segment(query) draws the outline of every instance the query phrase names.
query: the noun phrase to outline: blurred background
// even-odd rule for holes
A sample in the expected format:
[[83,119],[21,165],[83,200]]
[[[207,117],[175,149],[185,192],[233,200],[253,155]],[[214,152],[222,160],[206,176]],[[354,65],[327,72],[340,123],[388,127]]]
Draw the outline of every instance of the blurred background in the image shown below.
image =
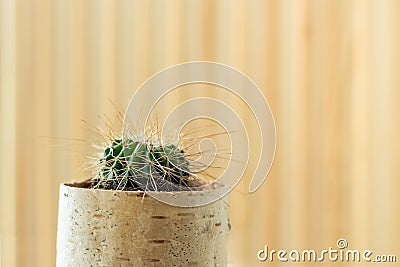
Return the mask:
[[[112,117],[116,110],[124,111],[135,90],[151,75],[169,66],[188,61],[199,60],[216,61],[239,69],[257,83],[264,93],[274,114],[277,131],[277,149],[274,163],[268,178],[260,189],[251,195],[246,192],[251,177],[245,177],[229,197],[232,229],[229,242],[229,261],[236,266],[290,266],[292,263],[258,262],[256,253],[266,245],[271,249],[320,249],[335,248],[337,239],[346,238],[350,249],[370,249],[376,254],[395,254],[400,259],[400,83],[400,1],[337,0],[305,1],[206,1],[56,0],[0,0],[0,112],[1,147],[0,184],[1,267],[49,267],[55,265],[55,249],[59,182],[84,179],[83,168],[95,134],[90,130],[105,123],[98,115]],[[299,264],[295,266],[321,266],[329,263]],[[219,92],[207,88],[210,98]],[[337,262],[335,266],[354,266]],[[375,266],[396,266],[388,263]]]

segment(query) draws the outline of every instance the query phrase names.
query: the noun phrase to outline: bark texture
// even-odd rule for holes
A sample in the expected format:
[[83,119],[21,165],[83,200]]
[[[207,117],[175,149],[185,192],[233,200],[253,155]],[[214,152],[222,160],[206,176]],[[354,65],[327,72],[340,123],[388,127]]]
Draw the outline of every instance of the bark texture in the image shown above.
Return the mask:
[[[115,191],[82,188],[76,185],[66,185],[62,184],[60,190],[57,243],[57,267],[70,266],[200,266],[227,266],[227,234],[230,228],[228,220],[227,203],[223,200],[219,200],[206,206],[193,208],[183,208],[171,206],[160,202],[141,192]],[[166,194],[187,194],[190,198],[190,192],[159,192]]]

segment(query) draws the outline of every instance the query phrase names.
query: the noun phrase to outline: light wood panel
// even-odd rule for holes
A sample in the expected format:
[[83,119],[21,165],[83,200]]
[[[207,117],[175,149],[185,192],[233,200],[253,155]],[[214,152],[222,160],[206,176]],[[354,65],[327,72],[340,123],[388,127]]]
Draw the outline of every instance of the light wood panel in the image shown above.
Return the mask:
[[1,132],[0,137],[0,150],[2,150],[0,164],[0,191],[0,265],[5,267],[5,264],[12,266],[16,266],[17,223],[16,218],[17,209],[16,202],[16,168],[17,164],[16,160],[16,136],[17,132],[16,121],[16,107],[17,97],[15,88],[16,86],[16,34],[15,30],[16,12],[16,7],[15,2],[6,2],[2,1],[0,7],[0,39],[1,37],[0,50],[0,128]]
[[[0,167],[1,255],[2,266],[54,266],[58,191],[58,183],[83,177],[82,167],[95,135],[90,130],[105,123],[97,115],[113,117],[115,109],[111,102],[123,111],[137,88],[151,75],[169,66],[191,60],[210,60],[230,65],[242,71],[256,82],[265,94],[275,115],[278,142],[275,162],[270,175],[261,189],[250,196],[246,193],[249,176],[230,195],[232,227],[230,242],[230,261],[239,266],[258,266],[255,253],[266,244],[275,249],[323,249],[333,245],[340,236],[346,238],[352,248],[371,249],[379,253],[400,254],[399,164],[400,102],[400,2],[395,0],[251,1],[156,1],[104,0],[100,1],[0,0],[0,117],[1,163]],[[222,97],[228,103],[234,104],[238,100],[206,86],[204,93],[210,97]],[[168,99],[168,109],[192,94],[183,92],[174,99]],[[249,120],[247,125],[251,137],[255,136],[256,126]],[[240,108],[239,114],[246,115],[248,111]],[[289,266],[275,262],[269,266]]]

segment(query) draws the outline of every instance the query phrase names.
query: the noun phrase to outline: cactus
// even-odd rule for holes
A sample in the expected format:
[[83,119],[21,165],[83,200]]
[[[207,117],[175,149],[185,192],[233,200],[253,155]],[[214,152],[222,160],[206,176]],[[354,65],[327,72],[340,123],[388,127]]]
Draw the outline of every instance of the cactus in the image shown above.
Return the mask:
[[189,162],[185,157],[184,151],[174,144],[157,145],[151,142],[144,141],[140,142],[127,138],[114,139],[109,146],[104,149],[99,161],[98,175],[94,180],[94,187],[106,189],[123,190],[137,190],[144,189],[156,191],[166,191],[173,190],[175,185],[190,187],[190,179]]

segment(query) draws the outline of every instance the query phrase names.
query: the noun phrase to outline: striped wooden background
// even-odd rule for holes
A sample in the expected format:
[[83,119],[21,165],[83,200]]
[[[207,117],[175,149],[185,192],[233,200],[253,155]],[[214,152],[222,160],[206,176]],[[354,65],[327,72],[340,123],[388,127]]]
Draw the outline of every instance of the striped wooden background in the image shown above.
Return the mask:
[[[92,124],[102,124],[96,115],[113,114],[115,110],[110,100],[123,110],[138,86],[152,74],[174,64],[195,60],[217,61],[239,69],[249,76],[263,89],[274,113],[277,129],[277,152],[271,174],[261,189],[251,196],[247,195],[248,178],[230,196],[232,227],[230,242],[230,261],[238,266],[257,266],[256,251],[267,245],[276,249],[324,249],[335,245],[338,238],[346,238],[351,249],[370,249],[377,253],[396,254],[400,261],[400,33],[400,1],[339,0],[303,1],[204,1],[62,0],[0,0],[0,104],[0,146],[1,267],[54,267],[57,211],[58,183],[82,177],[80,166],[91,143],[72,139],[92,140],[94,134],[79,120],[83,119]],[[290,266],[290,263],[276,263],[268,266]]]

